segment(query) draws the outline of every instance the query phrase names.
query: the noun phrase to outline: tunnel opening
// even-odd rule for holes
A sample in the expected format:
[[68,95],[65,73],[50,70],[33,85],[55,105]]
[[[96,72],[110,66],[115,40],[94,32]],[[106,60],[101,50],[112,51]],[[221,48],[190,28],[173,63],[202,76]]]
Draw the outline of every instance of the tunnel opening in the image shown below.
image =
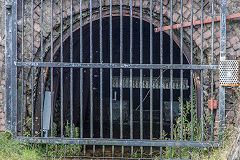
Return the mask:
[[[123,126],[123,139],[130,139],[130,120],[132,115],[133,133],[133,139],[140,139],[140,127],[141,123],[140,114],[141,109],[140,104],[140,100],[142,97],[142,111],[143,115],[142,119],[143,125],[143,139],[150,139],[150,104],[153,108],[153,114],[152,118],[153,126],[153,138],[159,138],[160,132],[160,69],[153,69],[152,80],[152,103],[150,96],[150,69],[143,69],[143,75],[142,96],[140,93],[140,69],[134,69],[124,68],[122,71],[122,85],[120,83],[120,69],[112,69],[112,76],[109,68],[102,69],[102,86],[100,83],[100,68],[89,69],[87,68],[82,69],[83,73],[81,78],[80,68],[73,68],[73,79],[72,83],[73,89],[73,123],[75,127],[80,127],[80,107],[82,107],[83,131],[83,138],[101,138],[100,127],[100,105],[102,97],[102,106],[103,129],[102,138],[110,138],[111,127],[110,124],[110,104],[112,99],[112,124],[113,138],[120,138],[120,105],[122,102]],[[109,18],[102,18],[102,62],[100,60],[100,35],[99,20],[93,22],[92,27],[92,46],[90,43],[90,23],[82,27],[82,41],[80,44],[80,30],[76,30],[73,34],[73,63],[79,63],[82,56],[82,63],[109,63],[120,64],[120,17],[113,17],[112,24],[112,58],[110,55],[110,33]],[[133,17],[132,47],[131,49],[130,17],[123,17],[123,37],[122,64],[141,64],[140,52],[142,51],[142,64],[150,64],[150,45],[152,42],[153,50],[152,64],[160,64],[160,34],[153,31],[152,40],[150,40],[150,24],[144,20],[142,25],[143,31],[142,50],[140,44],[140,20]],[[54,105],[54,124],[55,122],[59,134],[61,126],[60,122],[61,112],[61,104],[63,107],[63,113],[64,127],[70,120],[70,89],[71,85],[70,78],[70,68],[63,68],[63,85],[61,89],[60,72],[60,68],[54,68],[55,97],[53,101]],[[170,70],[163,69],[163,129],[168,137],[170,130]],[[179,115],[180,79],[180,70],[173,70],[173,114],[174,124]],[[183,70],[183,102],[189,101],[190,90],[189,86],[190,82],[190,70]],[[163,64],[170,64],[170,36],[163,32]],[[70,62],[70,37],[63,42],[63,62]],[[180,64],[180,48],[173,40],[173,64]],[[55,53],[54,62],[60,62],[60,49]],[[130,93],[130,80],[132,72],[132,96]],[[183,56],[183,63],[186,64],[188,63],[186,56]],[[92,114],[92,132],[91,129],[91,106],[93,107]],[[80,82],[82,79],[82,93],[80,87]],[[102,96],[100,94],[100,87],[103,89]],[[122,86],[122,96],[120,93],[120,86]],[[132,107],[133,115],[129,114]],[[82,53],[80,53],[80,46],[82,46]],[[132,62],[130,61],[132,53]]]

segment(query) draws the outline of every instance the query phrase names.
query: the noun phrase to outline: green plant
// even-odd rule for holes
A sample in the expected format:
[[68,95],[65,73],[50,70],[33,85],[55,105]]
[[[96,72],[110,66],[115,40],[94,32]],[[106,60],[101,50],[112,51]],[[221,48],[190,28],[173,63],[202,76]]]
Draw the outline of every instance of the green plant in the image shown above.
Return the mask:
[[23,136],[27,137],[31,136],[31,131],[30,130],[32,123],[32,118],[30,117],[22,119],[24,120],[25,126],[23,130]]
[[8,159],[15,160],[33,160],[31,159],[37,160],[42,158],[38,156],[38,150],[36,149],[30,144],[19,142],[14,141],[11,133],[6,132],[4,133],[0,133],[0,154],[1,160],[10,160]]
[[[55,156],[62,158],[60,157],[69,156],[73,156],[77,154],[75,153],[80,153],[82,150],[82,146],[77,144],[49,144],[45,145],[40,145],[40,148],[39,145],[35,147],[38,147],[38,150],[40,150],[42,154],[46,154],[46,152],[51,157],[57,157]],[[67,120],[67,122],[65,126],[65,137],[71,137],[71,129],[70,124]],[[73,138],[78,138],[80,134],[79,131],[79,127],[75,127],[74,125],[72,126],[73,132]],[[54,122],[53,127],[53,136],[57,136],[57,126]]]
[[[186,140],[191,141],[189,140],[196,141],[201,141],[202,137],[201,128],[202,127],[200,122],[198,121],[197,116],[196,105],[195,96],[195,92],[193,89],[193,94],[192,101],[193,99],[193,103],[192,105],[190,101],[186,101],[183,105],[184,106],[179,105],[179,111],[179,115],[181,115],[181,109],[182,111],[182,117],[180,116],[177,118],[173,128],[173,136],[174,140]],[[176,147],[172,148],[166,147],[165,149],[164,147],[163,155],[165,158],[169,158],[170,153],[172,158],[179,158],[179,152],[181,148],[181,158],[185,158],[188,159],[190,154],[192,158],[198,158],[199,152],[201,152],[201,155],[207,155],[208,153],[208,148],[201,148],[203,149],[195,148],[191,148],[191,150],[188,149],[190,148],[182,148]],[[210,125],[211,121],[211,115],[205,115],[204,118],[204,125],[203,127]],[[211,136],[208,135],[210,134],[208,130],[202,135],[206,138]],[[181,100],[179,97],[179,104],[180,104]],[[166,138],[164,139],[170,139],[168,138],[164,137]]]

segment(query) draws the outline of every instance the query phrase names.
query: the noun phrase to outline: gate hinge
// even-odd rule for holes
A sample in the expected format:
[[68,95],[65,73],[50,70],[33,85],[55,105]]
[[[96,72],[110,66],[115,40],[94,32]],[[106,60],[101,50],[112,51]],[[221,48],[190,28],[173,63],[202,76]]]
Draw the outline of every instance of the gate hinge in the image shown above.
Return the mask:
[[239,64],[238,60],[221,60],[220,63],[220,85],[223,86],[238,86],[239,82]]

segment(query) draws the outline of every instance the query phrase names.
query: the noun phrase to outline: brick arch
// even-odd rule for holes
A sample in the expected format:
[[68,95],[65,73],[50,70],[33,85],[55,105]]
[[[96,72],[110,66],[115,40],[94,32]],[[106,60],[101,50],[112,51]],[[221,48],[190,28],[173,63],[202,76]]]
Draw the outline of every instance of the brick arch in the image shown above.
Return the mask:
[[[70,31],[69,22],[70,17],[68,11],[68,9],[63,16],[64,19],[63,24],[64,22],[63,29],[63,44],[70,35]],[[50,38],[50,32],[44,31],[44,35],[46,35],[44,41],[44,53],[45,61],[49,61],[50,57],[50,51],[51,47]],[[54,46],[53,50],[54,55],[56,54],[59,49],[60,45],[60,34],[59,29],[60,27],[58,22],[54,26]],[[73,19],[75,20],[73,24],[73,32],[74,32],[80,29],[79,22],[79,12],[78,8],[74,8],[74,12]],[[156,27],[160,26],[159,25],[159,8],[156,7],[158,6],[154,6],[153,15],[153,19],[152,24]],[[83,21],[82,26],[86,26],[89,22],[89,18],[88,9],[86,6],[85,10],[83,7]],[[148,12],[149,14],[149,6],[148,8],[146,3],[145,6],[143,10],[143,20],[149,23],[150,18]],[[185,42],[183,44],[183,52],[188,61],[190,61],[190,52],[189,48]],[[165,17],[165,22],[164,20],[163,25],[168,25],[169,23],[169,14],[166,5],[163,12],[163,16]],[[92,18],[93,22],[99,20],[99,11],[95,5],[95,8],[93,8],[93,13]],[[133,8],[133,17],[136,18],[140,19],[139,9],[137,4],[135,4]],[[178,46],[180,46],[180,39],[178,31],[174,31],[173,34],[173,39]],[[38,48],[35,55],[36,55],[35,59],[37,62],[39,58],[41,53],[40,51],[41,47],[39,44],[36,44],[35,48]],[[112,15],[115,16],[120,16],[119,8],[118,6],[114,6],[112,11]],[[123,16],[130,16],[129,13],[129,7],[125,5],[124,4],[123,11]],[[103,18],[109,17],[109,6],[102,11]],[[37,97],[36,100],[36,104],[40,104],[40,96],[38,93],[37,95],[38,89],[36,89],[35,96]],[[47,77],[48,69],[46,69],[45,72],[44,84],[46,83]],[[198,73],[196,73],[195,76],[196,82],[198,82],[200,78],[199,77]],[[187,31],[185,31],[184,34],[187,40],[189,39],[189,36]],[[35,78],[35,83],[37,84],[39,83],[39,79]],[[179,19],[173,19],[175,24]],[[35,77],[39,76],[39,71],[37,72]],[[28,75],[29,81],[30,79],[30,71]],[[40,32],[37,32],[36,35],[40,35]],[[36,26],[34,30],[39,30]],[[201,83],[196,83],[198,87]],[[169,31],[165,33],[169,34]]]
[[[50,42],[50,23],[51,21],[49,16],[51,12],[50,7],[50,1],[44,0],[44,6],[44,28],[43,32],[44,36],[44,48],[46,53],[50,46],[46,44]],[[34,27],[35,37],[36,41],[34,42],[35,50],[35,55],[39,55],[40,47],[40,12],[40,7],[37,3],[34,11],[36,14],[34,23]],[[159,26],[160,6],[160,0],[153,0],[153,26]],[[169,25],[170,13],[170,7],[169,0],[163,0],[163,16],[165,17],[164,21],[164,25]],[[174,1],[173,19],[174,24],[180,22],[180,1]],[[83,25],[89,22],[89,4],[87,1],[83,1],[82,3],[83,19],[84,17]],[[64,21],[69,21],[70,14],[70,0],[65,0],[63,6],[63,15]],[[183,14],[184,21],[190,21],[191,17],[190,12],[191,4],[190,6],[191,1],[184,1],[184,16]],[[143,20],[149,22],[149,1],[143,0]],[[99,20],[99,0],[93,0],[93,20]],[[141,1],[137,0],[133,2],[133,15],[135,18],[139,18],[139,12],[140,2]],[[109,0],[102,1],[103,11],[103,17],[109,17]],[[129,0],[123,0],[123,16],[129,16]],[[120,16],[119,9],[119,2],[114,0],[113,1],[113,16]],[[196,1],[194,5],[194,19],[200,19],[199,6],[200,2]],[[73,12],[75,19],[79,18],[79,4],[74,0],[73,8]],[[200,35],[199,30],[198,28],[194,36],[194,42],[196,42],[196,46],[200,47],[199,39]],[[179,36],[177,36],[179,31],[174,30],[173,40],[179,45],[180,43]],[[54,8],[54,17],[60,17],[60,8]],[[54,21],[54,28],[59,30],[59,25],[60,23],[59,19]],[[185,34],[187,38],[184,39],[190,39],[190,33],[188,29],[184,30]],[[184,42],[184,54],[190,53],[189,52]],[[29,44],[30,40],[25,45],[27,50],[31,52]],[[55,33],[54,38],[55,42],[59,37],[59,33]],[[205,46],[207,49],[209,43],[204,41]],[[31,27],[30,21],[26,21],[30,24],[25,25]],[[59,5],[60,2],[57,1],[55,5]],[[69,22],[65,24],[69,26]],[[68,28],[64,28],[65,32]],[[186,56],[188,60],[189,60],[189,56]],[[31,35],[30,33],[25,35]],[[186,44],[190,44],[187,41]],[[29,3],[25,5],[30,5]]]
[[[189,63],[190,61],[190,50],[188,46],[187,46],[185,42],[183,42],[183,53],[188,61]],[[53,49],[54,55],[55,57],[56,52],[59,50],[60,46],[60,34],[59,34],[57,39],[55,40]],[[180,41],[179,32],[175,31],[173,31],[173,40],[179,47],[180,49]],[[63,44],[70,36],[70,29],[69,27],[64,30],[63,31]],[[155,16],[153,16],[152,25],[153,23],[154,27],[158,27],[159,25],[159,18]],[[80,29],[80,22],[78,21],[73,24],[73,33]],[[90,18],[88,15],[87,17],[83,17],[82,27],[90,23]],[[93,13],[92,17],[92,21],[98,21],[100,18],[100,16],[97,11],[96,13]],[[143,13],[143,21],[150,23],[150,16],[147,14]],[[102,12],[102,18],[108,18],[110,17],[109,12],[109,10],[107,10]],[[112,10],[112,15],[115,16],[120,16],[120,14],[119,9],[116,9],[116,8]],[[123,16],[130,17],[129,9],[125,8],[123,10]],[[141,19],[140,18],[140,13],[137,11],[133,11],[133,18]],[[50,52],[50,45],[45,55],[45,58],[49,57],[48,55]],[[163,31],[167,34],[170,35],[170,32],[168,31]],[[166,18],[168,16],[164,15],[162,15]],[[165,25],[167,24],[166,22],[162,25],[166,24]],[[48,39],[47,42],[49,41]]]

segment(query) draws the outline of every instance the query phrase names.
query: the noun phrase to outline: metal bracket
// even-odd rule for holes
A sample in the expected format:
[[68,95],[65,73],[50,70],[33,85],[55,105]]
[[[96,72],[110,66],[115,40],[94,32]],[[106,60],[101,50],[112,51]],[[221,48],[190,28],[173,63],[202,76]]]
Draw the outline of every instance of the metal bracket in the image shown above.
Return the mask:
[[223,86],[238,86],[239,82],[239,62],[236,60],[221,60],[220,63],[220,85]]
[[212,112],[212,110],[217,109],[217,100],[216,100],[212,98],[208,100],[207,105],[208,103],[208,107]]
[[7,8],[8,10],[12,8],[12,4],[13,5],[11,1],[5,1],[6,10]]

